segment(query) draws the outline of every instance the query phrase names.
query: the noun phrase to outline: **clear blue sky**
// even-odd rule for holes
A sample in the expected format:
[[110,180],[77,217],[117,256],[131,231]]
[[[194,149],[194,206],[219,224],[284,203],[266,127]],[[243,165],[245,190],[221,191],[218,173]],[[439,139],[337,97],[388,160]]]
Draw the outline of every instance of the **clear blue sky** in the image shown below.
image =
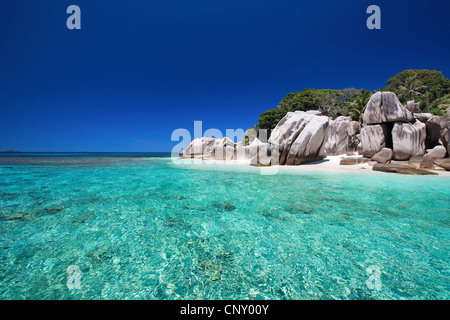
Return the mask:
[[[288,92],[311,88],[325,88],[342,89],[348,87],[364,88],[373,90],[384,86],[388,78],[405,69],[437,69],[450,77],[450,33],[448,25],[449,1],[365,0],[344,1],[186,0],[107,1],[93,0],[3,0],[0,9],[0,149],[12,149],[24,151],[170,151],[177,142],[170,142],[172,130],[179,128],[193,129],[193,120],[203,120],[203,128],[234,129],[253,126],[261,112],[275,107]],[[66,25],[66,8],[73,3],[81,7],[82,14],[82,30],[67,30]],[[373,4],[380,5],[382,12],[382,31],[366,29],[367,7]]]

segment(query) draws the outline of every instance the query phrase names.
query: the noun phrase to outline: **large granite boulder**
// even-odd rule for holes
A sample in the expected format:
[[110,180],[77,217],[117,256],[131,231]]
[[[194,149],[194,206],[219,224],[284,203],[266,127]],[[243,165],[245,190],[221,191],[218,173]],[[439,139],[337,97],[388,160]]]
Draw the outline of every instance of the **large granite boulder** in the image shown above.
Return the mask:
[[420,113],[420,103],[416,103],[413,99],[412,101],[408,101],[406,107],[408,110],[414,114],[416,113]]
[[431,158],[436,159],[444,159],[447,153],[447,149],[443,146],[437,146],[432,149],[427,150],[427,154],[430,155]]
[[226,137],[222,138],[224,139],[217,139],[214,144],[214,158],[217,160],[233,160],[235,155],[236,145],[230,138]]
[[245,146],[237,145],[236,147],[234,159],[237,160],[249,160],[250,158],[250,148],[249,146]]
[[377,125],[367,125],[362,128],[360,137],[361,141],[362,149],[362,154],[364,157],[371,158],[380,151],[386,146],[386,137],[389,136],[388,130],[388,126],[385,124],[381,124]]
[[437,175],[437,173],[433,172],[423,169],[417,168],[413,168],[408,166],[396,164],[377,164],[372,167],[373,172],[374,171],[375,171],[391,173],[408,174],[413,175]]
[[186,149],[183,154],[183,158],[201,158],[205,157],[212,158],[214,157],[214,145],[216,141],[217,140],[213,138],[201,137],[203,138],[198,138],[193,140]]
[[428,145],[430,148],[435,146],[439,144],[439,139],[441,139],[444,135],[447,129],[447,122],[445,118],[440,116],[433,116],[426,122],[427,138]]
[[403,106],[395,94],[391,92],[376,92],[370,99],[366,107],[363,120],[365,126],[366,125],[377,124],[389,122],[410,122],[414,120],[413,114],[407,109]]
[[272,132],[269,142],[269,150],[272,160],[272,164],[289,165],[295,165],[322,160],[326,155],[325,150],[326,136],[329,120],[329,118],[324,116],[318,116],[316,112],[309,112],[298,111],[294,112],[290,112],[280,121]]
[[443,135],[442,140],[444,147],[446,147],[447,151],[447,152],[450,156],[450,123],[449,121],[448,126]]
[[329,118],[324,116],[317,116],[306,114],[307,122],[298,135],[298,136],[292,144],[287,155],[285,165],[297,165],[321,160],[326,157],[325,147],[326,139],[326,133],[329,122]]
[[355,165],[364,164],[370,162],[370,160],[369,158],[361,157],[344,157],[346,158],[342,158],[340,162],[340,165],[345,165],[343,166],[350,165]]
[[433,118],[433,114],[429,113],[415,113],[414,116],[414,118],[418,120],[423,123],[426,123],[432,116]]
[[434,166],[433,159],[429,154],[425,154],[427,155],[424,155],[422,161],[419,168],[428,169],[434,170]]
[[289,112],[277,125],[272,132],[269,141],[272,149],[278,148],[280,156],[279,163],[281,165],[285,165],[287,156],[292,145],[306,125],[310,122],[313,116],[304,112],[300,111],[295,112]]
[[249,150],[250,164],[254,166],[268,166],[271,164],[271,160],[268,149],[268,143],[264,143],[259,140],[258,138],[255,138],[253,142],[249,145]]
[[391,149],[387,148],[383,148],[382,150],[373,156],[371,160],[374,161],[375,161],[380,164],[385,164],[389,163],[392,159],[393,155],[393,151]]
[[327,138],[325,146],[325,150],[327,154],[331,156],[344,154],[357,151],[359,140],[356,136],[360,133],[361,127],[359,123],[355,121],[352,121],[351,117],[345,117],[341,116],[334,120],[330,120],[327,132]]
[[425,149],[426,125],[418,121],[413,124],[397,122],[395,123],[392,131],[393,153],[393,159],[398,160],[408,160],[412,157],[418,155],[425,155]]
[[410,160],[409,158],[408,165],[409,167],[418,168],[420,168],[420,166],[423,160],[423,156],[413,156]]
[[436,165],[441,167],[445,169],[446,171],[450,171],[450,158],[445,158],[447,159],[434,159],[433,161]]

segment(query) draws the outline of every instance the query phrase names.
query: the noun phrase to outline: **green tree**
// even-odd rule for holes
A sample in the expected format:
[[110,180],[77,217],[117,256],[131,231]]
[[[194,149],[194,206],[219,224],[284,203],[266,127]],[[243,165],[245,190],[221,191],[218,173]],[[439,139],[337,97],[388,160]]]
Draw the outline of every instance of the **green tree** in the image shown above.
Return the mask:
[[288,110],[284,108],[280,107],[266,111],[260,115],[258,119],[258,123],[256,126],[257,131],[261,129],[267,129],[268,131],[268,136],[269,136],[271,132],[286,114],[287,114]]
[[371,96],[372,96],[373,92],[364,89],[360,89],[352,94],[345,102],[346,104],[346,115],[351,116],[353,120],[362,123],[364,115],[365,110]]
[[446,99],[443,99],[446,95],[450,94],[450,80],[445,77],[440,71],[434,70],[407,70],[403,71],[391,78],[387,82],[388,86],[382,90],[396,93],[400,100],[404,105],[408,100],[413,100],[420,102],[422,111],[428,111],[434,109],[441,109],[445,108]]

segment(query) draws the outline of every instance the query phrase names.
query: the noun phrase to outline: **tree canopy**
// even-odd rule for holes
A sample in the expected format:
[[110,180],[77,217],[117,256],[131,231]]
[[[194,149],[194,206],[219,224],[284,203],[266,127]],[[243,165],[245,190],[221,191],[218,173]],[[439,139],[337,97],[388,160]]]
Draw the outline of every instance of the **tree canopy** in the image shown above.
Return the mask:
[[445,110],[450,104],[450,79],[444,77],[441,71],[422,69],[420,70],[406,70],[399,73],[387,81],[388,86],[381,90],[386,91],[390,91],[396,93],[400,100],[404,105],[407,101],[414,100],[420,103],[421,110],[425,112],[430,112],[439,115],[443,115]]

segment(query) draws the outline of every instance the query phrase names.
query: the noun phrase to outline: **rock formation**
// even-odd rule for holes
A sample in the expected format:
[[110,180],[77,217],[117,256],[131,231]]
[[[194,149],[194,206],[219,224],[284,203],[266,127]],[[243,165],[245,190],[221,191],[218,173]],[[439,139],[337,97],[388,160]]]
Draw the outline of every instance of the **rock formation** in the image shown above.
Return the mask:
[[445,118],[440,116],[433,116],[426,122],[427,138],[427,144],[429,148],[433,148],[435,146],[439,144],[439,140],[443,137],[447,128],[447,122]]
[[370,159],[368,158],[362,157],[356,158],[358,157],[348,157],[341,159],[340,164],[341,165],[353,165],[362,164],[370,162]]
[[415,115],[416,113],[420,113],[420,104],[415,102],[413,99],[412,101],[408,101],[406,107],[409,111]]
[[430,113],[415,113],[414,116],[416,119],[423,123],[425,123],[432,117],[434,116]]
[[423,157],[422,161],[419,167],[425,169],[429,169],[433,170],[434,169],[434,165],[432,157],[428,154],[424,156]]
[[373,170],[375,171],[386,172],[403,174],[422,175],[436,175],[438,174],[424,169],[417,168],[413,168],[405,165],[391,164],[377,164],[373,166]]
[[[413,101],[409,101],[406,108],[402,106],[396,95],[390,92],[377,92],[370,99],[366,107],[364,115],[364,125],[362,129],[360,138],[361,142],[360,149],[360,153],[364,156],[369,158],[373,157],[384,148],[388,148],[392,150],[393,154],[392,159],[397,160],[408,160],[417,155],[424,156],[426,147],[432,148],[439,144],[439,141],[444,141],[448,135],[447,123],[443,117],[437,117],[430,114],[420,113],[419,105]],[[376,160],[383,162],[383,158],[376,157]],[[386,150],[383,154],[387,156]]]
[[390,162],[392,160],[393,154],[392,150],[388,148],[383,148],[382,150],[373,156],[371,160],[374,161],[375,161],[380,164],[386,164]]
[[236,144],[230,139],[227,137],[222,138],[224,139],[219,139],[215,141],[214,146],[214,158],[217,160],[233,160],[235,155]]
[[365,157],[370,158],[386,147],[386,138],[388,135],[388,126],[385,124],[380,124],[376,125],[372,125],[366,126],[362,128],[360,137],[362,146],[362,155]]
[[298,137],[301,132],[312,117],[304,112],[296,111],[298,112],[289,112],[277,125],[272,132],[270,137],[269,142],[273,147],[271,148],[278,148],[280,156],[279,163],[280,165],[284,165],[291,146]]
[[297,111],[295,112],[290,112],[281,120],[273,131],[269,140],[271,155],[275,149],[279,151],[279,165],[296,165],[321,160],[326,157],[325,148],[327,130],[329,122],[329,118],[324,116],[318,116],[316,113]]
[[356,151],[359,143],[359,139],[357,137],[361,130],[360,124],[356,121],[352,121],[351,117],[345,117],[341,116],[334,120],[330,120],[327,133],[327,138],[325,146],[325,150],[327,154],[331,156],[344,154]]
[[198,138],[193,140],[187,148],[183,154],[184,159],[185,158],[200,158],[204,157],[213,158],[214,156],[214,147],[216,140],[217,139],[211,138],[201,137],[203,138]]
[[443,168],[447,171],[450,171],[450,158],[445,158],[447,159],[435,159],[433,160],[434,164]]
[[264,143],[262,142],[257,138],[255,138],[253,142],[249,145],[249,150],[250,164],[254,166],[269,166],[271,163],[271,159],[268,150],[268,143]]
[[394,93],[390,92],[376,92],[370,99],[366,107],[363,120],[364,125],[378,124],[390,122],[410,122],[414,120],[413,115],[410,111],[403,107],[403,106]]
[[305,163],[312,162],[324,159],[326,155],[325,151],[326,133],[328,127],[329,121],[328,117],[320,116],[313,116],[307,115],[307,123],[299,133],[297,137],[290,147],[289,151],[286,158],[286,165],[297,165]]
[[[364,127],[349,117],[342,116],[333,120],[316,110],[288,112],[272,131],[271,136],[267,143],[255,138],[249,146],[237,144],[227,137],[220,139],[208,138],[194,139],[184,153],[182,158],[192,158],[226,160],[250,160],[251,165],[259,166],[282,165],[297,165],[322,160],[328,155],[353,154],[356,150],[365,157],[342,158],[341,164],[348,165],[366,163],[371,160],[378,163],[373,169],[379,171],[421,174],[427,174],[422,168],[433,169],[435,164],[448,170],[450,166],[450,159],[446,159],[450,146],[450,107],[447,111],[447,118],[420,112],[419,105],[413,101],[408,102],[406,107],[402,106],[396,95],[390,92],[377,92],[369,100],[364,115]],[[409,160],[408,166],[390,165],[391,160]]]
[[418,121],[414,124],[396,122],[392,131],[393,151],[393,158],[396,160],[409,160],[411,157],[419,155],[424,155],[425,151],[426,125]]
[[447,149],[443,146],[437,146],[432,149],[427,150],[427,154],[428,154],[434,159],[444,159],[447,153]]

